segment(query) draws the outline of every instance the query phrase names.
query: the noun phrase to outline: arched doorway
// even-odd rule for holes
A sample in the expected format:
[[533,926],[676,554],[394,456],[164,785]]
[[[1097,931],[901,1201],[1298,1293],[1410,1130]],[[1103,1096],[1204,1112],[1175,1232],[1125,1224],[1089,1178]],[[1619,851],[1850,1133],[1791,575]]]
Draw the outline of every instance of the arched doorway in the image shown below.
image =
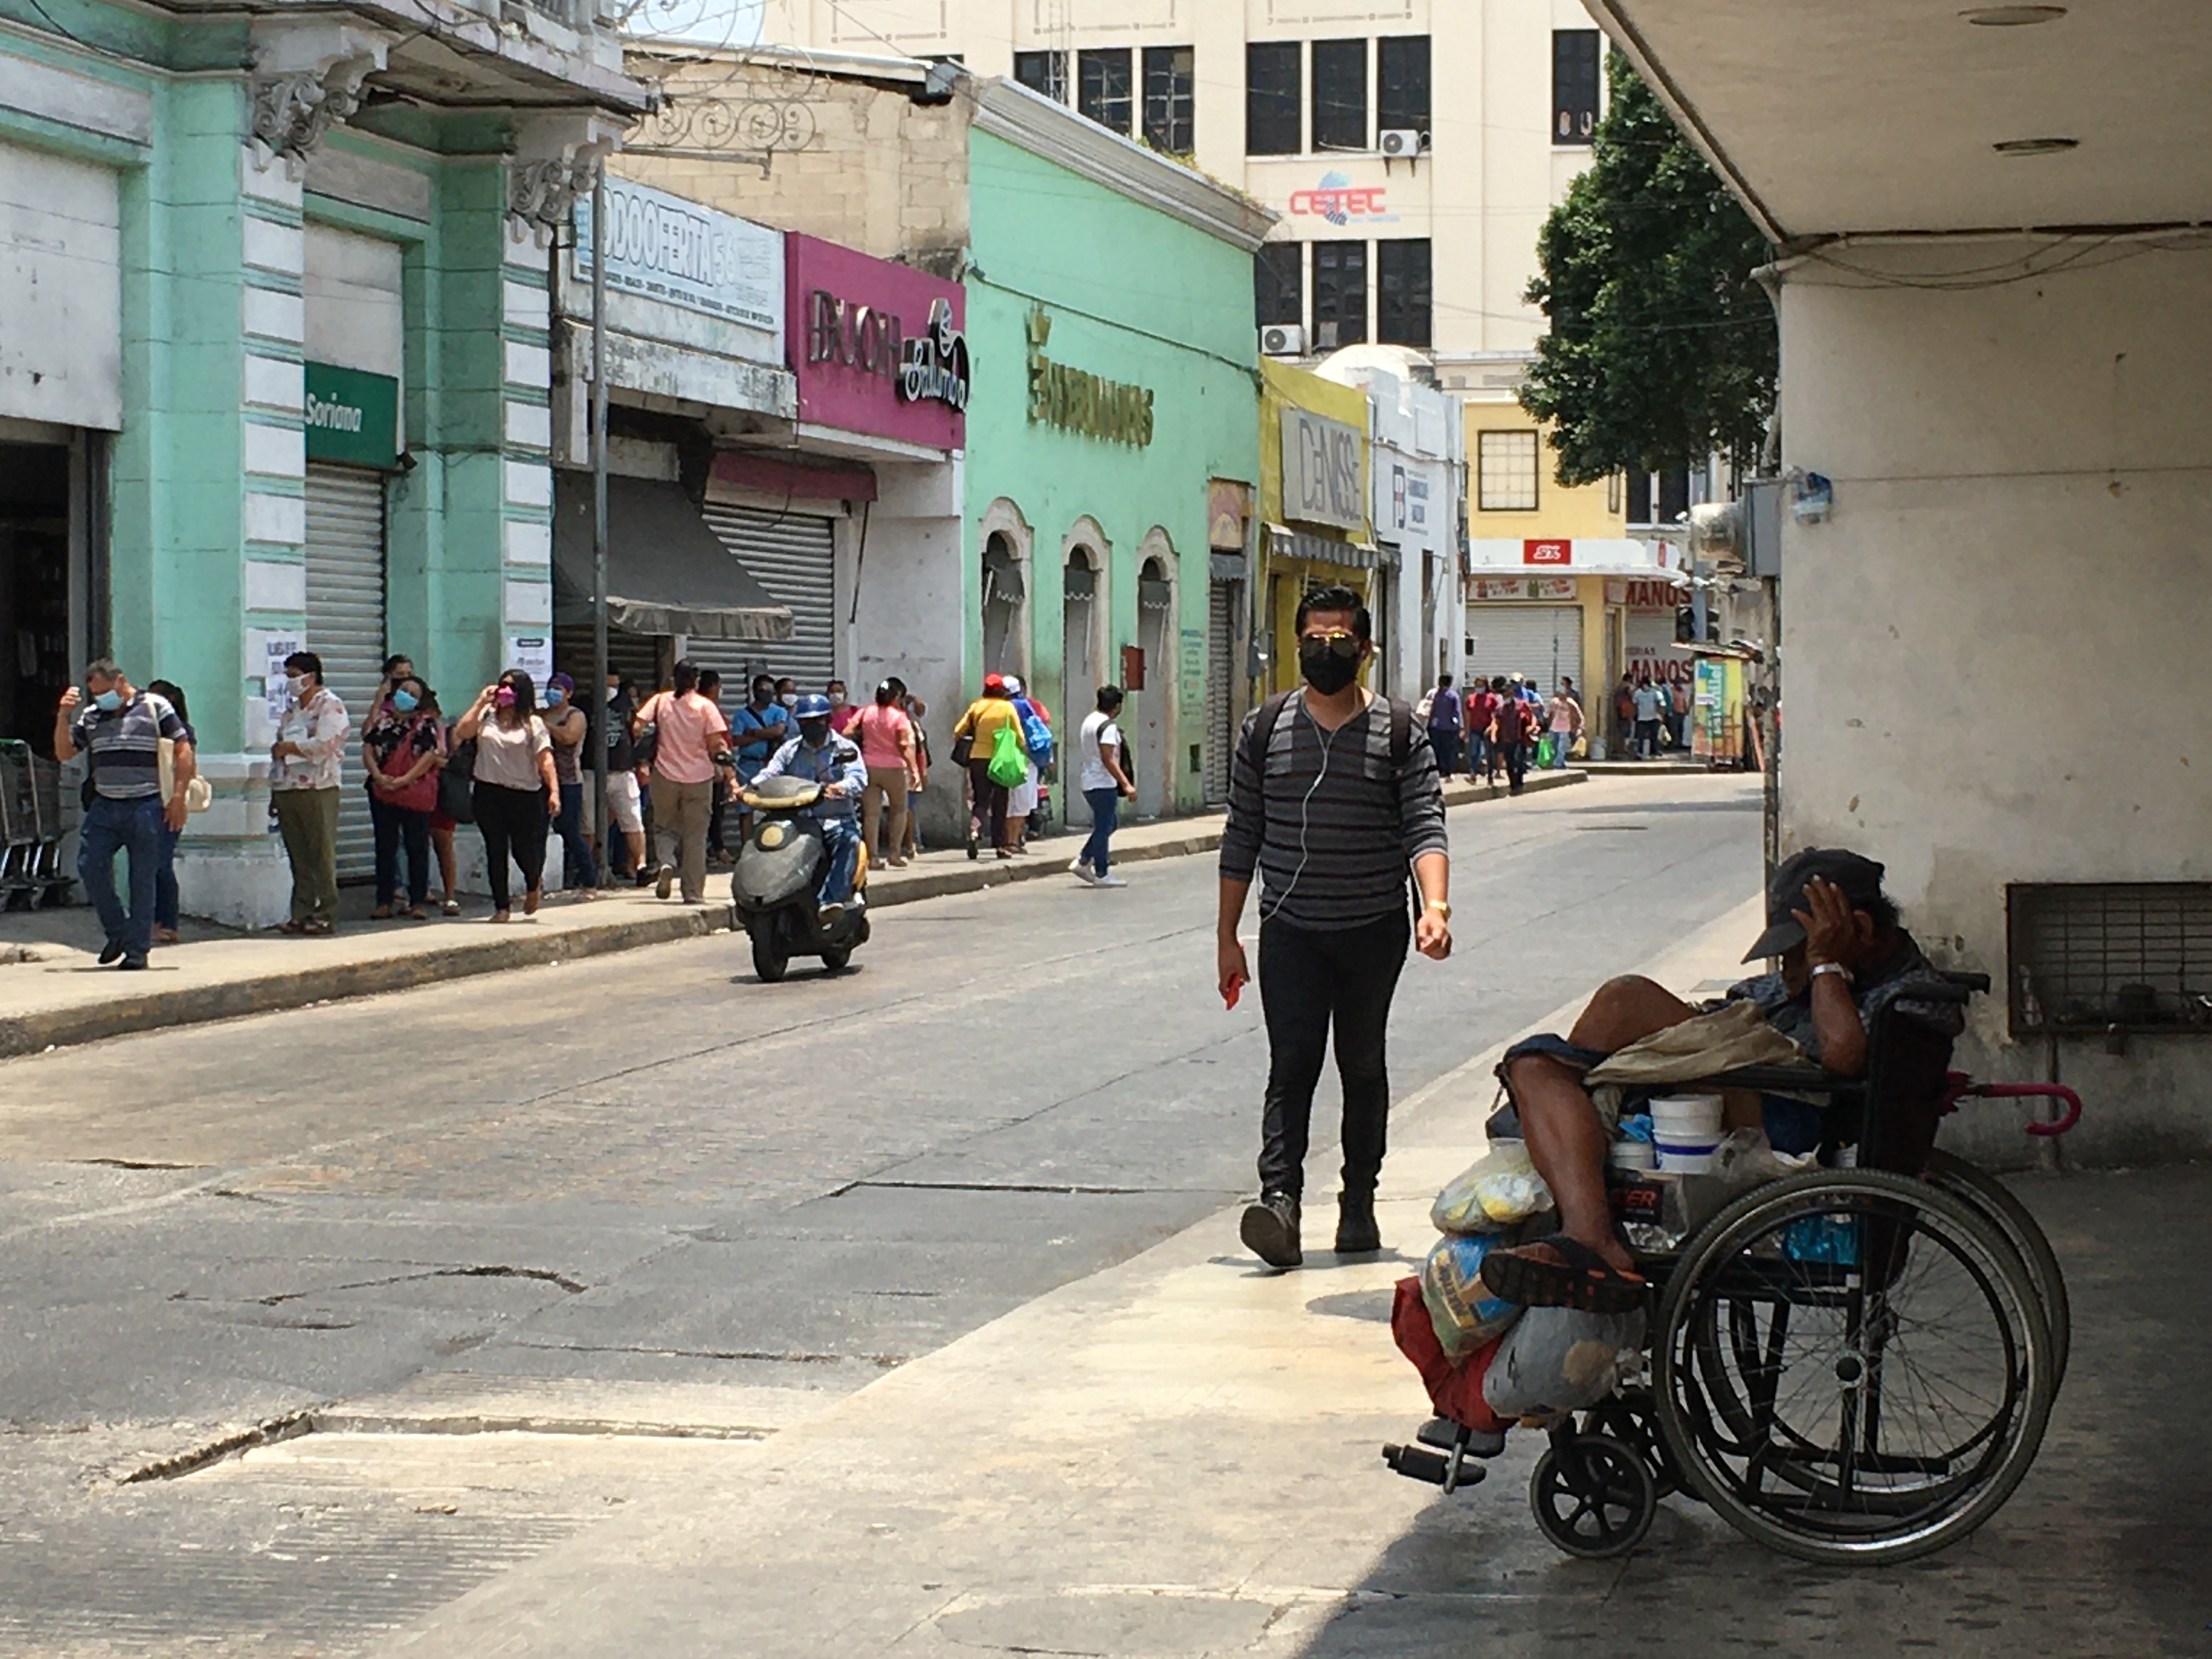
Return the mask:
[[1137,813],[1143,817],[1157,817],[1170,810],[1174,800],[1176,737],[1174,694],[1179,668],[1174,620],[1175,593],[1170,550],[1163,532],[1156,530],[1146,539],[1146,546],[1162,549],[1144,557],[1139,568],[1138,591],[1138,641],[1145,664],[1145,689],[1134,697],[1137,731],[1133,735],[1136,753]]
[[1102,561],[1091,547],[1079,541],[1068,548],[1063,569],[1062,655],[1057,735],[1061,753],[1059,793],[1061,819],[1072,826],[1085,825],[1089,818],[1075,782],[1078,763],[1070,751],[1084,718],[1095,706],[1096,690],[1104,680],[1100,626],[1105,613],[1105,595],[1098,576]]
[[[1008,534],[995,530],[987,536],[982,557],[981,587],[981,672],[1020,672],[1023,658],[1023,622],[1025,592],[1020,556]],[[975,687],[966,687],[963,695],[973,696]]]

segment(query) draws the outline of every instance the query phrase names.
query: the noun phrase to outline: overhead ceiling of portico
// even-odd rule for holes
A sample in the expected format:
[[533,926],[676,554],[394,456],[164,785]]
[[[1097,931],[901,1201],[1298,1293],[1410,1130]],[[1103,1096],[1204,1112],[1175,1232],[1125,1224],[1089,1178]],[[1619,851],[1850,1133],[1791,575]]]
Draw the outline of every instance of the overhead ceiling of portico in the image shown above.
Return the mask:
[[[1990,27],[1969,22],[1962,14],[1988,9],[1991,0],[1584,0],[1601,24],[1644,64],[1774,230],[1787,238],[1833,233],[2173,224],[2212,220],[2212,0],[2067,0],[2064,16],[2033,26]],[[2056,154],[2006,155],[1992,147],[2005,141],[2073,137],[2079,148]]]

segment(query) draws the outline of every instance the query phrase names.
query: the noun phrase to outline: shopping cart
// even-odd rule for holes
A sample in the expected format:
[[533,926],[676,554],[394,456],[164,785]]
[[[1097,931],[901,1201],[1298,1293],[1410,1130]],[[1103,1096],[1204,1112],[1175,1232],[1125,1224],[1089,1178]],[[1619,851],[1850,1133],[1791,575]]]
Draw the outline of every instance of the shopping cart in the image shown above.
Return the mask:
[[75,878],[64,873],[60,853],[64,832],[59,769],[55,763],[33,753],[25,741],[0,739],[0,907],[32,908],[64,900]]

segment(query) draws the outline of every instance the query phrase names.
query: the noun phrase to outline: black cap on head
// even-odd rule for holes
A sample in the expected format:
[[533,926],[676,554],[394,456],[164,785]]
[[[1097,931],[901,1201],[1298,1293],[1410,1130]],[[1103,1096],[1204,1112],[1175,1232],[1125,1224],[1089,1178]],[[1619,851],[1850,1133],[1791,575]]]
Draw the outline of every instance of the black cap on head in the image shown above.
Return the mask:
[[1782,955],[1806,939],[1805,931],[1791,913],[1807,908],[1805,889],[1814,878],[1824,878],[1837,887],[1854,908],[1869,908],[1881,899],[1885,866],[1844,849],[1810,848],[1801,850],[1778,866],[1767,888],[1765,930],[1743,957],[1744,962]]

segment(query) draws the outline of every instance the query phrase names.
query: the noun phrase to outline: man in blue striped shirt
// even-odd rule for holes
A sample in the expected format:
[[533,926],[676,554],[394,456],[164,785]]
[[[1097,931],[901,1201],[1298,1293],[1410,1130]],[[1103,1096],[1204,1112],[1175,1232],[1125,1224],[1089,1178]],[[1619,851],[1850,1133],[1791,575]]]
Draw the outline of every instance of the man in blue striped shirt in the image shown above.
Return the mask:
[[[150,948],[162,826],[182,829],[185,815],[185,792],[194,775],[193,750],[184,722],[166,698],[133,688],[113,661],[102,658],[87,665],[85,701],[73,685],[59,699],[53,736],[56,760],[65,763],[80,752],[88,753],[93,793],[80,829],[78,870],[106,936],[99,962],[143,970]],[[118,850],[128,854],[130,902],[126,912],[115,890],[113,864]],[[172,795],[161,799],[159,754],[162,738],[173,744]]]
[[[1243,1218],[1243,1242],[1272,1267],[1301,1264],[1300,1211],[1311,1108],[1332,1027],[1343,1097],[1343,1186],[1334,1248],[1342,1255],[1380,1249],[1372,1200],[1385,1150],[1389,1094],[1384,1044],[1389,1007],[1409,942],[1424,955],[1440,960],[1450,951],[1448,850],[1441,781],[1433,752],[1409,705],[1364,690],[1357,678],[1373,653],[1370,613],[1353,591],[1337,586],[1308,592],[1296,614],[1303,689],[1270,699],[1248,719],[1232,762],[1229,813],[1221,848],[1217,944],[1218,988],[1227,1000],[1251,974],[1237,929],[1255,870],[1261,878],[1259,983],[1271,1049],[1259,1170],[1261,1195]],[[1421,903],[1408,926],[1408,866]]]

